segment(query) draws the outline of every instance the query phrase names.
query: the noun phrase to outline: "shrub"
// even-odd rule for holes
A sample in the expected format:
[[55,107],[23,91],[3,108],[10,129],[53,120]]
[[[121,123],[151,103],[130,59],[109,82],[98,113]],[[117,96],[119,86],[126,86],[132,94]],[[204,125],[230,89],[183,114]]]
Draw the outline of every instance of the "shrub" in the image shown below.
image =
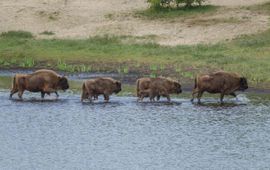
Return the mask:
[[39,34],[48,35],[54,35],[55,33],[51,31],[45,31]]
[[162,8],[175,8],[184,7],[182,6],[189,8],[193,6],[197,6],[195,5],[201,6],[202,4],[205,0],[147,0],[148,3],[150,3],[151,8],[155,9]]
[[7,32],[2,32],[0,35],[0,37],[7,38],[33,38],[33,37],[32,33],[25,31],[9,31]]

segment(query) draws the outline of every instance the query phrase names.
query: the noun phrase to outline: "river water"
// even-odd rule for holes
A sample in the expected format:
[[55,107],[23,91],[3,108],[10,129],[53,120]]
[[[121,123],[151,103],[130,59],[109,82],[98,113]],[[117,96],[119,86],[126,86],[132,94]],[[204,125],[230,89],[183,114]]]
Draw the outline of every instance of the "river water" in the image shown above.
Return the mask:
[[40,100],[40,94],[25,93],[23,101],[17,100],[15,94],[13,100],[8,100],[9,92],[6,81],[10,84],[10,77],[1,77],[0,82],[0,137],[0,169],[117,169],[155,169],[176,169],[270,169],[270,99],[267,95],[246,93],[238,96],[238,100],[232,98],[226,99],[224,105],[219,105],[217,96],[208,96],[202,100],[203,104],[192,104],[185,95],[173,98],[170,104],[165,100],[155,103],[147,102],[137,103],[134,96],[112,96],[110,103],[105,103],[101,100],[92,104],[80,102],[80,94],[72,91],[60,94],[58,101],[53,94],[44,100]]

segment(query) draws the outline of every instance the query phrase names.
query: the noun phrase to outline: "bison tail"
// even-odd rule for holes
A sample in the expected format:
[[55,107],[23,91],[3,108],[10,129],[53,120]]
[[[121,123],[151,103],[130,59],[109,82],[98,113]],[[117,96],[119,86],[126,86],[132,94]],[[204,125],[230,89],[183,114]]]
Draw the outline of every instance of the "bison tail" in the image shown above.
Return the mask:
[[140,96],[139,91],[140,91],[139,88],[139,78],[136,82],[136,89],[137,97],[139,97]]
[[86,88],[85,87],[85,83],[83,83],[82,88],[82,99],[83,99]]
[[13,78],[12,89],[14,89],[16,85],[16,74]]
[[12,90],[17,90],[18,88],[18,86],[16,82],[17,76],[16,74],[13,78],[12,86]]
[[84,91],[86,89],[85,84],[86,83],[83,83],[82,88]]
[[82,101],[87,97],[86,94],[86,86],[84,82],[82,86],[82,90],[81,101]]
[[198,88],[197,87],[197,77],[195,77],[194,82],[194,89]]

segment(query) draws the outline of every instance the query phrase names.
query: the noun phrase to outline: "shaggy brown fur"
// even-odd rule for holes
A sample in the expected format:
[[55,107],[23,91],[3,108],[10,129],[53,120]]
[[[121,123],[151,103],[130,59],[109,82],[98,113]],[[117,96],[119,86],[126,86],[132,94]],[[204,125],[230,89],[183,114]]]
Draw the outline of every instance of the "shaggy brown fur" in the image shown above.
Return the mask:
[[235,97],[236,97],[235,91],[240,90],[244,91],[248,88],[247,79],[244,77],[240,77],[238,74],[221,71],[217,72],[215,72],[210,74],[198,75],[195,79],[195,83],[194,88],[192,93],[192,97],[191,101],[193,102],[195,94],[197,94],[197,98],[199,103],[202,96],[205,91],[211,93],[219,93],[221,94],[220,98],[221,104],[223,101],[224,95],[231,95]]
[[13,85],[12,89],[10,93],[10,98],[12,98],[13,94],[18,93],[19,98],[22,99],[23,92],[26,90],[32,92],[41,92],[41,96],[43,99],[45,94],[49,94],[53,92],[57,94],[57,90],[65,90],[69,88],[69,86],[67,78],[59,75],[55,72],[51,70],[42,69],[30,74],[16,74],[13,79]]
[[92,98],[97,99],[99,94],[104,96],[104,99],[107,103],[109,100],[109,96],[114,93],[117,93],[121,91],[121,82],[108,77],[101,77],[103,78],[98,78],[85,81],[82,86],[82,90],[81,101],[85,100],[83,99],[88,99],[92,102]]
[[166,78],[162,77],[157,77],[159,78],[142,78],[137,80],[137,91],[138,101],[142,101],[144,97],[150,97],[150,101],[154,101],[154,98],[157,97],[158,101],[160,96],[166,97],[169,102],[170,100],[170,94],[175,93],[177,94],[182,92],[180,83],[171,79]]

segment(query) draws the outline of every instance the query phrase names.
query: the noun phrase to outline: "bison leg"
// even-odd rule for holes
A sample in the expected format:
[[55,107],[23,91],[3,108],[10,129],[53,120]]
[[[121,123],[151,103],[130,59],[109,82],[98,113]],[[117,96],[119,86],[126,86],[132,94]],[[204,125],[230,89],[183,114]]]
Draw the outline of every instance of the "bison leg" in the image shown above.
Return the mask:
[[41,97],[43,100],[45,96],[45,92],[41,92]]
[[81,97],[81,102],[83,102],[83,100],[88,98],[88,93],[83,91]]
[[158,95],[152,90],[151,90],[146,94],[149,95],[149,98],[151,102],[155,102],[155,97]]
[[149,92],[145,90],[144,91],[140,91],[138,96],[139,96],[137,101],[143,101],[144,97],[145,97],[149,96]]
[[192,93],[192,97],[191,102],[193,102],[195,97],[195,93],[196,95],[199,91],[197,88],[195,89],[193,89]]
[[158,96],[161,96],[166,97],[168,102],[170,102],[171,101],[169,93],[166,89],[162,89],[161,91],[160,89]]
[[88,91],[84,89],[82,91],[81,97],[81,101],[82,103],[84,99],[88,99],[90,95]]
[[160,95],[157,95],[157,101],[161,100],[160,99]]
[[109,95],[105,94],[104,93],[104,98],[105,102],[108,102],[109,100]]
[[24,90],[20,90],[18,93],[18,96],[21,100],[22,98],[22,96],[24,92]]
[[142,92],[137,92],[137,98],[138,96],[137,101],[137,102],[142,101],[143,101],[144,95],[143,97]]
[[87,96],[90,102],[92,102],[93,95],[92,94],[88,94],[88,96]]
[[92,100],[92,96],[88,96],[90,97],[88,98],[90,102],[94,101]]
[[137,101],[138,103],[141,99],[141,96],[139,91],[137,91]]
[[157,96],[150,96],[150,100],[151,102],[155,102],[155,97]]
[[221,93],[220,97],[220,101],[223,105],[224,101],[223,103],[224,93]]
[[55,93],[58,99],[59,95],[57,91],[56,90]]
[[17,93],[18,91],[18,89],[12,89],[10,93],[10,100],[12,98],[13,94]]
[[143,95],[140,95],[139,100],[142,101],[143,101],[143,100],[145,96],[146,95],[141,94]]
[[138,101],[143,101],[143,100],[145,96],[146,95],[140,95],[140,97],[138,97],[137,101],[140,102]]
[[233,91],[232,93],[228,94],[234,97],[238,97],[237,96]]
[[154,102],[155,100],[154,99],[156,96],[152,94],[150,94],[149,98],[150,102]]
[[237,102],[238,100],[237,95],[233,92],[228,95],[230,95],[236,98]]
[[203,94],[203,91],[199,91],[197,95],[198,103],[201,103],[201,98]]
[[171,102],[170,96],[168,94],[164,96],[167,98],[168,102]]

